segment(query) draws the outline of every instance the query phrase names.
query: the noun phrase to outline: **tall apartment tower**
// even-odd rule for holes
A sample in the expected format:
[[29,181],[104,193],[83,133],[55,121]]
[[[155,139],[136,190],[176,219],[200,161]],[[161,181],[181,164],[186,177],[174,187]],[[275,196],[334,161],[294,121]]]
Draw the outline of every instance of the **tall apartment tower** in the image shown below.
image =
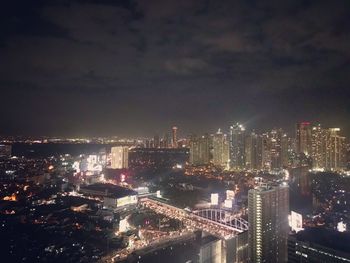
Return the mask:
[[233,168],[240,169],[245,168],[246,163],[245,158],[245,129],[242,124],[237,123],[237,124],[230,126],[230,157],[231,167]]
[[219,128],[218,132],[213,135],[213,164],[219,166],[226,167],[228,163],[229,159],[229,144],[226,135],[222,133],[220,129]]
[[266,170],[270,170],[271,168],[271,142],[269,133],[263,133],[261,136],[261,151],[262,169]]
[[327,135],[326,148],[326,169],[331,170],[338,170],[346,167],[346,138],[339,135],[340,128],[329,128],[328,131]]
[[206,133],[206,135],[199,137],[195,136],[191,136],[189,144],[190,148],[190,163],[193,165],[205,165],[209,164],[210,158],[210,151],[209,147],[210,145],[209,138],[209,137]]
[[111,148],[111,168],[114,169],[124,169],[128,168],[128,161],[129,147],[125,146],[117,146]]
[[261,136],[255,133],[256,132],[252,132],[246,136],[245,143],[245,164],[246,168],[251,169],[261,169],[262,165],[262,143]]
[[283,131],[280,129],[273,129],[270,133],[270,149],[271,165],[271,169],[278,169],[282,167],[282,141]]
[[296,128],[296,133],[297,149],[297,153],[302,153],[306,155],[310,155],[311,153],[311,147],[312,141],[311,136],[312,138],[311,128],[311,124],[308,122],[300,122],[302,123],[297,123]]
[[320,124],[316,125],[317,126],[312,127],[312,137],[311,150],[311,154],[313,166],[313,168],[320,169],[322,169],[326,167],[326,150],[327,134],[327,130],[323,128],[322,128]]
[[177,132],[178,128],[175,126],[173,126],[172,129],[172,148],[177,148],[178,146]]
[[249,191],[248,196],[248,206],[249,236],[249,252],[250,262],[255,263],[280,263],[287,262],[287,243],[289,228],[288,222],[289,206],[289,187],[286,185],[275,186],[263,185]]

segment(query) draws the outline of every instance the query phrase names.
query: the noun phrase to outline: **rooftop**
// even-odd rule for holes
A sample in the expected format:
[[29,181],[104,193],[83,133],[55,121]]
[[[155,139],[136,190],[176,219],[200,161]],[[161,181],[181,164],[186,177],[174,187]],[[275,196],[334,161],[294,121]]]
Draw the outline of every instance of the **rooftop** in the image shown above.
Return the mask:
[[298,241],[303,241],[308,242],[316,244],[336,250],[341,251],[348,253],[350,252],[350,233],[342,233],[334,230],[330,230],[321,228],[307,228],[304,230],[299,232],[295,235]]
[[83,186],[79,189],[82,191],[89,191],[96,192],[96,193],[100,192],[100,195],[105,196],[110,196],[115,198],[119,198],[130,195],[137,195],[137,192],[127,188],[112,184],[108,184],[99,183],[86,186]]

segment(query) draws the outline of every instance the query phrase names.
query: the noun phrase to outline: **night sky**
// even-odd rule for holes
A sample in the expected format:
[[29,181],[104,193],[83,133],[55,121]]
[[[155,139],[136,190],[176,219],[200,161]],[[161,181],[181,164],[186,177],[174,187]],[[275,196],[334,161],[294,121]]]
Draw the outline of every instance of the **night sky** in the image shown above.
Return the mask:
[[0,6],[0,86],[1,90],[0,115],[0,134],[45,135],[53,136],[106,135],[135,136],[161,134],[175,124],[183,134],[212,132],[220,127],[225,130],[231,124],[239,121],[259,131],[279,126],[291,131],[296,121],[319,121],[326,126],[338,126],[344,129],[344,135],[350,135],[350,0],[308,1],[287,0],[265,1],[204,0],[200,1],[185,0],[85,1],[10,1]]

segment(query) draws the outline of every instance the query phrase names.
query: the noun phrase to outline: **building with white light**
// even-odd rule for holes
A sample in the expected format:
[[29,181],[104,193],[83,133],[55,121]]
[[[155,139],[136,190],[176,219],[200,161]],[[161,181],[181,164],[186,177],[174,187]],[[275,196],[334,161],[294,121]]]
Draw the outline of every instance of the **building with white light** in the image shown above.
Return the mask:
[[245,167],[245,129],[242,124],[237,123],[237,124],[231,126],[230,129],[230,157],[231,167],[237,169],[241,169]]
[[263,185],[248,191],[248,201],[249,243],[249,252],[250,262],[255,263],[261,263],[265,262],[278,263],[287,262],[287,244],[289,229],[288,219],[289,209],[289,187],[286,185],[277,186]]
[[114,169],[127,169],[129,165],[128,164],[129,147],[125,146],[117,146],[111,148],[111,168]]
[[211,196],[211,205],[216,206],[219,204],[219,194],[217,193],[212,193]]
[[136,205],[138,201],[137,192],[133,191],[133,190],[116,185],[110,184],[97,183],[95,184],[80,186],[79,192],[85,195],[90,196],[102,198],[104,207],[108,208],[115,209],[131,205]]

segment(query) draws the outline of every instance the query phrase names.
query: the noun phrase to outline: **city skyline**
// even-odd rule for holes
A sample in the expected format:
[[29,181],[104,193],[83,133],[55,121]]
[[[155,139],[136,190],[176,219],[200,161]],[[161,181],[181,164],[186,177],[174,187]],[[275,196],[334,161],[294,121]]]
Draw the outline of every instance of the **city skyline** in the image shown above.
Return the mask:
[[350,262],[350,33],[350,0],[282,0],[72,0],[30,1],[13,0],[2,3],[0,13],[0,231],[1,238],[0,253],[4,262],[151,263],[161,262],[174,263],[284,263],[317,262],[346,263]]
[[0,70],[1,103],[0,108],[1,134],[62,136],[149,135],[162,131],[162,127],[177,126],[188,133],[214,130],[223,125],[239,121],[250,127],[294,129],[294,123],[306,120],[323,123],[327,127],[341,127],[346,135],[350,134],[348,103],[349,93],[349,19],[347,15],[350,5],[348,1],[327,2],[289,1],[278,2],[268,1],[261,3],[253,1],[152,1],[146,4],[141,1],[107,1],[40,1],[35,3],[14,1],[5,3],[1,11],[0,42],[0,55],[2,59]]
[[40,139],[41,138],[51,138],[68,139],[79,138],[83,139],[94,138],[117,138],[130,140],[134,139],[149,138],[155,140],[159,140],[160,146],[162,146],[162,140],[167,140],[170,147],[172,144],[173,128],[177,128],[176,136],[179,140],[189,138],[194,135],[213,135],[219,130],[228,135],[233,126],[238,125],[242,125],[247,132],[261,134],[275,130],[281,130],[291,138],[297,138],[296,130],[296,126],[301,123],[309,123],[310,126],[315,127],[322,125],[323,128],[332,129],[336,129],[339,133],[347,138],[350,137],[347,130],[343,129],[343,125],[336,125],[328,126],[321,122],[315,121],[303,121],[288,124],[287,128],[280,126],[271,126],[263,125],[266,128],[254,126],[247,126],[244,124],[249,122],[229,122],[224,125],[220,125],[216,127],[212,127],[208,130],[184,130],[181,126],[175,127],[174,124],[166,127],[164,125],[160,128],[151,130],[145,133],[129,134],[104,133],[94,134],[88,134],[84,133],[78,134],[40,134],[12,134],[0,132],[0,136],[6,138],[11,137]]

